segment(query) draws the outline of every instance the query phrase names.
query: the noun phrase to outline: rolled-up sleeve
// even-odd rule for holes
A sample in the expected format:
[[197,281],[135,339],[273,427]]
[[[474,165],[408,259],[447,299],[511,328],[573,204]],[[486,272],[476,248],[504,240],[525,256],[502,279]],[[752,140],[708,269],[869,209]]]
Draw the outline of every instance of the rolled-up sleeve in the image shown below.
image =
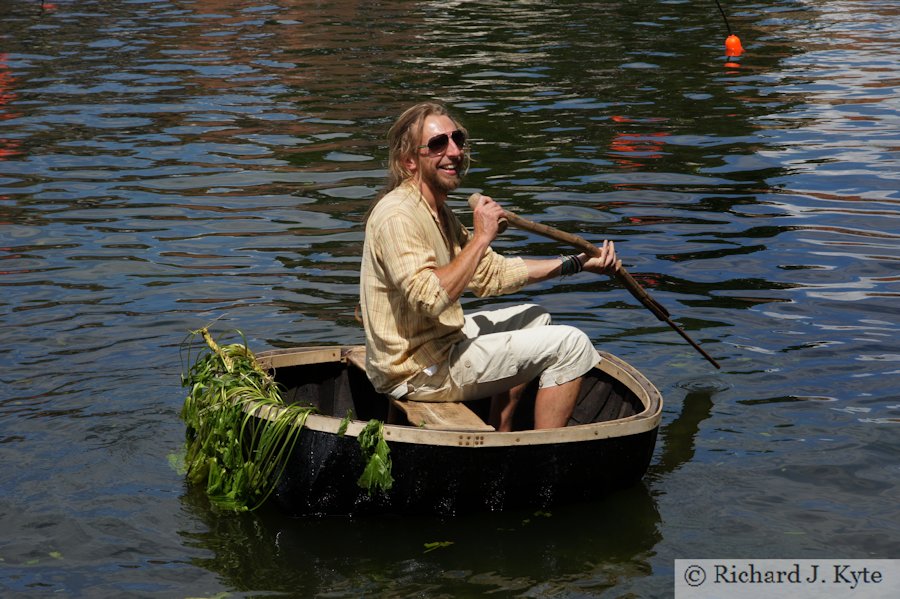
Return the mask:
[[435,272],[439,265],[433,247],[429,246],[424,236],[416,232],[417,224],[404,215],[397,215],[382,222],[376,237],[376,251],[382,264],[390,266],[384,270],[392,285],[402,293],[409,308],[413,311],[435,319],[444,312],[454,303],[441,284]]
[[[480,297],[513,293],[521,289],[528,282],[528,269],[523,259],[517,257],[507,258],[495,253],[492,249],[488,248],[478,265],[469,286],[472,291]],[[471,235],[465,227],[461,227],[460,234],[461,245],[464,247]]]

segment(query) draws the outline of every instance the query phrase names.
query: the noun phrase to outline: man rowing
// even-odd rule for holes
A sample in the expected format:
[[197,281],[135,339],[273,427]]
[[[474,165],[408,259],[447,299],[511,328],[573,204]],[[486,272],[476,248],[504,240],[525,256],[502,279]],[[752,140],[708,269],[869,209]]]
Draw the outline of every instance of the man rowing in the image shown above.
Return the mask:
[[389,179],[386,193],[374,202],[367,217],[360,286],[362,317],[366,334],[366,372],[376,389],[395,398],[416,401],[464,401],[493,396],[490,422],[500,431],[512,430],[512,416],[528,382],[538,379],[534,418],[535,429],[565,427],[576,405],[582,378],[600,359],[587,336],[575,327],[550,324],[550,316],[542,307],[531,304],[464,315],[459,299],[467,288],[482,297],[516,292],[526,285],[586,270],[598,274],[612,274],[619,266],[613,242],[605,240],[595,258],[584,253],[555,259],[506,258],[491,250],[504,209],[485,195],[475,205],[472,232],[463,226],[446,203],[448,194],[458,187],[469,163],[466,129],[439,103],[421,103],[406,110],[389,130]]

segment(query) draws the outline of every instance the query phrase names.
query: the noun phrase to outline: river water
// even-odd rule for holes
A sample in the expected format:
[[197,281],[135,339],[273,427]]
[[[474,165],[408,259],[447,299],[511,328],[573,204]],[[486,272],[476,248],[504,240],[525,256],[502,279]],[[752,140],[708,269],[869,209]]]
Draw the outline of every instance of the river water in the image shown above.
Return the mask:
[[[3,0],[0,4],[0,585],[3,596],[358,596],[647,597],[672,594],[674,558],[900,558],[900,341],[898,265],[900,258],[900,80],[896,75],[900,3],[887,1],[793,0],[723,2],[729,23],[748,51],[737,68],[724,66],[725,23],[713,2],[639,0],[606,2],[201,0]],[[664,392],[666,406],[656,455],[643,484],[595,503],[531,512],[440,518],[288,519],[270,509],[242,515],[219,514],[175,470],[183,439],[180,344],[188,331],[212,322],[216,333],[242,330],[254,349],[363,340],[354,316],[365,210],[385,179],[386,127],[410,103],[433,98],[446,102],[472,132],[473,168],[452,204],[462,211],[471,192],[484,191],[524,216],[598,240],[613,238],[627,267],[723,367],[718,372],[612,282],[582,274],[491,301],[467,299],[467,307],[537,301],[640,369]],[[567,250],[530,234],[510,230],[494,246],[509,255],[552,256]]]

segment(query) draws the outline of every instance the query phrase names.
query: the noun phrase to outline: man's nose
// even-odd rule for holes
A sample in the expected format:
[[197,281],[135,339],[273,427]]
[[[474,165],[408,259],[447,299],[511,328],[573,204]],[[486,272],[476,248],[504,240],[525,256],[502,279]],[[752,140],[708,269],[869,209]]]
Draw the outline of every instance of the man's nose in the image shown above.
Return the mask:
[[462,154],[462,149],[454,142],[452,138],[450,138],[446,152],[447,155],[456,156]]

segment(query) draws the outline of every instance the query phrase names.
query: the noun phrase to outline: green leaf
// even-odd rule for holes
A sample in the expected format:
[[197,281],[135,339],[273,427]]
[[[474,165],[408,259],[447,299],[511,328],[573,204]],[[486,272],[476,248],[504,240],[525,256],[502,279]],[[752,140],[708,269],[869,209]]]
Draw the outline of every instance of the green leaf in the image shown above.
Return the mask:
[[351,420],[352,411],[348,409],[346,416],[342,420],[339,427],[337,434],[342,437],[345,435],[346,431]]
[[167,455],[168,462],[171,468],[179,475],[183,476],[187,474],[187,469],[185,461],[186,451],[183,447],[180,451],[172,452]]
[[424,544],[425,549],[424,553],[428,553],[435,550],[448,547],[455,543],[452,541],[442,541],[438,542],[430,542]]
[[384,438],[383,431],[383,422],[374,419],[369,421],[359,435],[357,440],[366,463],[366,467],[357,482],[359,486],[367,491],[370,497],[376,489],[383,492],[389,491],[393,486],[392,465],[390,457],[390,449]]

